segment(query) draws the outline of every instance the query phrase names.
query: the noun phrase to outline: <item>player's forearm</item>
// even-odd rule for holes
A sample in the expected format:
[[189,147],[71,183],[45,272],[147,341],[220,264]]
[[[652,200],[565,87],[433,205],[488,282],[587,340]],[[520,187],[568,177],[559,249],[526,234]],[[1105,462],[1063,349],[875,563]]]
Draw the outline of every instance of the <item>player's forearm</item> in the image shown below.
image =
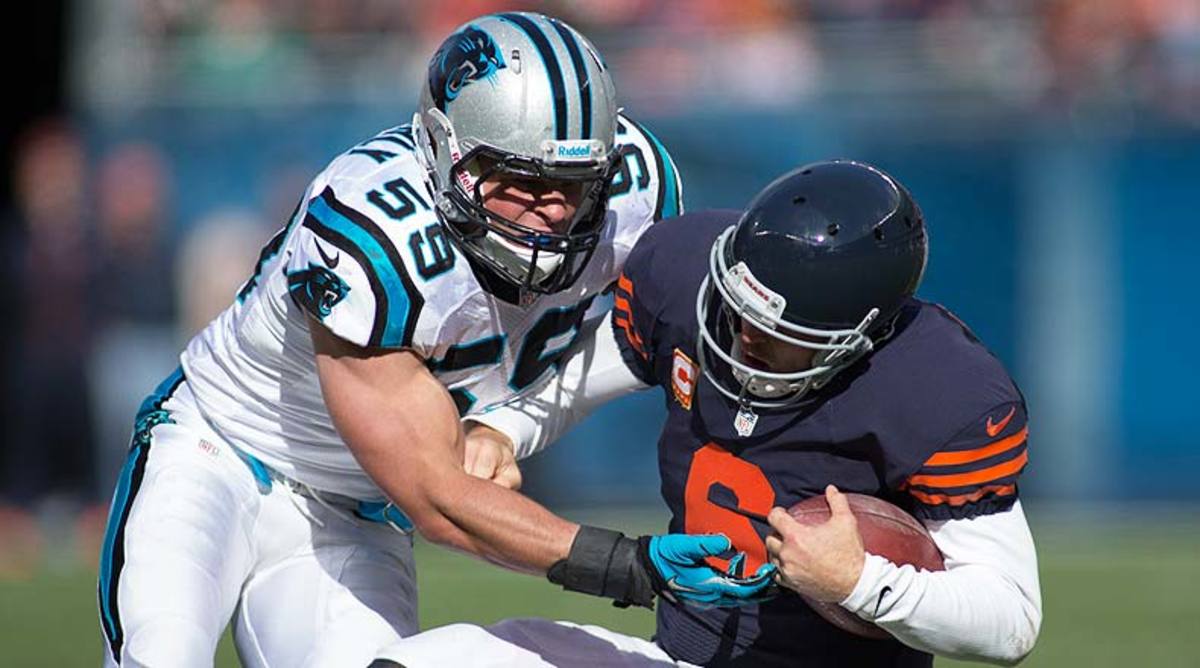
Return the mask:
[[898,566],[881,557],[869,555],[857,586],[842,605],[865,619],[875,622],[907,645],[942,656],[1012,665],[1018,662],[1034,647],[1041,621],[1041,603],[1034,546],[1018,503],[1013,510],[970,520],[952,520],[934,528],[932,533],[946,557],[947,570],[938,572],[918,571],[909,566]]
[[[401,507],[426,539],[521,571],[544,573],[554,562],[566,556],[577,527],[516,492],[466,474],[461,464],[461,430],[448,397],[442,402],[419,391],[406,395],[406,405],[402,410],[393,398],[365,391],[358,392],[352,409],[361,417],[341,420],[340,431],[361,465],[386,495]],[[418,424],[409,418],[413,415],[425,416]],[[367,419],[386,414],[390,419]]]
[[[451,414],[444,420],[433,419],[421,430],[406,428],[404,420],[380,421],[373,430],[346,428],[343,434],[359,462],[385,494],[402,508],[422,535],[432,542],[463,551],[513,569],[542,574],[556,561],[566,556],[577,526],[558,517],[526,497],[485,480],[468,475],[457,460],[437,453],[454,451],[450,445],[457,436],[448,428],[458,426]],[[370,401],[364,399],[360,406],[370,406]]]
[[559,373],[554,375],[535,393],[519,397],[470,418],[503,433],[512,440],[517,459],[528,457],[554,441],[600,406],[621,396],[648,387],[631,373],[622,358],[612,330],[609,313],[591,337],[564,362]]
[[523,571],[542,572],[567,555],[577,527],[515,492],[467,474],[463,467],[463,436],[456,408],[446,389],[427,370],[419,358],[408,352],[377,355],[347,346],[328,337],[322,329],[314,329],[318,368],[325,403],[340,435],[366,473],[407,515],[426,538]]
[[1018,589],[992,568],[980,566],[966,566],[942,572],[917,571],[911,566],[897,566],[881,557],[869,555],[861,581],[862,589],[856,589],[843,605],[885,629],[906,645],[941,656],[973,661],[981,661],[1012,665],[1020,661],[1034,647],[1040,622],[1040,611]]
[[462,550],[513,570],[544,575],[551,565],[567,556],[579,526],[556,515],[527,497],[491,482],[462,473],[449,475],[425,493],[433,513],[425,520],[426,528],[422,533],[430,540],[454,549]]

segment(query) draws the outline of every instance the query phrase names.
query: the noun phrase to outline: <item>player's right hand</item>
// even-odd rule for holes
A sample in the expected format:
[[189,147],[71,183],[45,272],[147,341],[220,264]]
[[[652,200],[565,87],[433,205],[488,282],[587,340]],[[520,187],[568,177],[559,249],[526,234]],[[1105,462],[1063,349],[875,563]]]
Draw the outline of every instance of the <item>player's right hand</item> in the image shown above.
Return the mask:
[[464,447],[464,467],[467,473],[473,476],[489,480],[513,490],[519,489],[522,483],[522,476],[514,455],[513,445],[510,439],[501,432],[480,423],[468,423]]
[[744,561],[744,553],[740,553],[732,559],[727,572],[718,571],[707,564],[705,558],[724,553],[731,549],[731,542],[722,534],[699,535],[670,534],[654,536],[644,536],[639,539],[639,557],[651,576],[652,586],[656,593],[669,599],[707,606],[729,607],[757,603],[771,597],[774,592],[773,583],[776,567],[765,563],[752,576],[742,577],[739,572]]

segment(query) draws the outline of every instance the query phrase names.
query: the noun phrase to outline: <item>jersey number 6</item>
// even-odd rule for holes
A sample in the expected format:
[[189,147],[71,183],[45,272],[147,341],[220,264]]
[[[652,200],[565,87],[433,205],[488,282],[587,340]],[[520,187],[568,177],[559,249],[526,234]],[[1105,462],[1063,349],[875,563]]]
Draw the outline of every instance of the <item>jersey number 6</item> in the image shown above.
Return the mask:
[[[736,457],[728,451],[713,443],[709,443],[694,453],[686,482],[684,501],[684,528],[688,534],[723,533],[731,540],[734,550],[746,552],[745,573],[754,573],[767,559],[763,538],[755,528],[750,514],[762,517],[768,514],[775,502],[775,492],[760,468],[754,464]],[[709,565],[723,572],[728,568],[729,560],[711,556],[708,560]]]

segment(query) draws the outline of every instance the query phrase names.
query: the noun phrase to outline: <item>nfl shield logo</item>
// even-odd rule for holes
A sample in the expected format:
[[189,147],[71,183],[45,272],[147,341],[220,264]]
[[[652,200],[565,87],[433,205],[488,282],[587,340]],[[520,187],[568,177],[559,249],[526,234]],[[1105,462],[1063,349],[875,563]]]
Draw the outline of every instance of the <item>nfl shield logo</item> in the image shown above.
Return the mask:
[[691,409],[698,371],[697,365],[684,353],[677,347],[674,351],[672,374],[672,389],[674,397],[685,410]]
[[739,409],[734,421],[735,429],[740,437],[749,437],[753,432],[759,416],[748,406],[742,406]]

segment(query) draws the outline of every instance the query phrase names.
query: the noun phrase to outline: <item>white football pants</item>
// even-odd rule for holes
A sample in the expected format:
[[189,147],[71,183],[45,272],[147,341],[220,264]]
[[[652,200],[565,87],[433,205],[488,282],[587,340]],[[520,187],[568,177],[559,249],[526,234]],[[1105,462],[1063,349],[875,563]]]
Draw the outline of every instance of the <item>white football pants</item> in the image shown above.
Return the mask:
[[484,627],[471,624],[456,624],[435,628],[393,643],[378,655],[381,665],[409,668],[440,668],[446,666],[462,668],[691,668],[692,664],[674,661],[664,650],[648,640],[615,632],[598,626],[533,618],[506,619]]
[[232,618],[236,648],[245,667],[367,666],[379,649],[417,631],[417,597],[411,538],[388,525],[355,518],[350,510],[317,501],[279,482],[259,484],[246,462],[205,423],[182,376],[174,375],[139,410],[132,447],[113,498],[102,556],[99,589],[101,626],[105,637],[105,666],[211,667],[219,638]]

